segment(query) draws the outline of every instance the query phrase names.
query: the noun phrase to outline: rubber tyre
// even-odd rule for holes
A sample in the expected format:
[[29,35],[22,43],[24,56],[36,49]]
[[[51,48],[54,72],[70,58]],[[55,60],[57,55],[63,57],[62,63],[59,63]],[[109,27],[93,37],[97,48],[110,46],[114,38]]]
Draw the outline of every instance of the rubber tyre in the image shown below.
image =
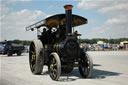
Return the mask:
[[[85,56],[85,60],[87,56],[87,59],[88,67],[86,67],[79,66],[79,71],[82,77],[85,78],[90,78],[92,74],[93,70],[93,61],[91,57],[92,56],[89,56],[86,52]],[[85,67],[87,69],[87,74],[85,74],[83,70]]]
[[[38,75],[42,73],[42,70],[43,70],[43,65],[44,65],[44,57],[43,57],[43,53],[42,50],[43,50],[43,45],[42,45],[42,42],[40,40],[35,40],[31,42],[31,44],[30,44],[30,49],[29,49],[29,65],[30,65],[30,69],[32,73],[35,74],[35,75],[38,74]],[[34,61],[32,61],[32,55],[35,55],[35,60]],[[35,52],[32,54],[32,51]],[[34,64],[33,63],[34,62]],[[35,54],[34,53],[35,53]]]
[[[52,52],[54,53],[51,53],[50,58],[49,62],[50,61],[48,66],[49,74],[52,80],[53,80],[57,81],[59,78],[61,74],[61,62],[59,56],[56,52]],[[51,70],[51,66],[53,65],[53,68]],[[55,72],[56,74],[53,76],[53,75]],[[52,61],[55,60],[54,62]],[[56,73],[55,71],[56,69]]]
[[17,52],[17,56],[21,56],[21,53],[23,52],[19,51]]
[[7,54],[8,56],[12,56],[12,51],[9,51],[8,49]]

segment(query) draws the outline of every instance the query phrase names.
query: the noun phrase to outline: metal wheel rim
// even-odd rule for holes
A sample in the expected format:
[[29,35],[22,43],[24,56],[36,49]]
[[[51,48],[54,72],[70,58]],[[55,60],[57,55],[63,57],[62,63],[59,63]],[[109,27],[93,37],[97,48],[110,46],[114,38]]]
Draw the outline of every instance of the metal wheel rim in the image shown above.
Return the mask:
[[82,65],[79,67],[79,69],[83,77],[86,78],[88,77],[91,67],[90,66],[90,60],[88,59],[88,55],[87,57],[86,55],[87,59],[85,57],[80,61],[82,62],[78,62]]
[[57,77],[57,72],[58,74],[57,69],[58,69],[57,66],[57,62],[54,57],[52,57],[50,63],[49,70],[50,68],[50,75],[53,80],[55,80]]
[[90,70],[88,63],[85,64],[87,65],[84,65],[80,66],[80,69],[83,73],[83,75],[87,76],[89,72],[89,68]]

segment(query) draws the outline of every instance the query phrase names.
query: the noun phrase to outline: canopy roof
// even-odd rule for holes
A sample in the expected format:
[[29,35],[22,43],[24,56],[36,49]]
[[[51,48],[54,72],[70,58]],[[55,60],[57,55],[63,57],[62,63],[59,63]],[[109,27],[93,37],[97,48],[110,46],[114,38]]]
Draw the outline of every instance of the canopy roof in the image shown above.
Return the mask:
[[[59,28],[58,26],[66,24],[66,15],[64,14],[56,14],[58,15],[54,15],[47,18],[38,22],[27,27],[26,28],[27,31],[35,28],[40,28],[42,26],[52,27]],[[76,15],[72,14],[72,27],[78,26],[83,24],[87,24],[88,22],[86,18]]]

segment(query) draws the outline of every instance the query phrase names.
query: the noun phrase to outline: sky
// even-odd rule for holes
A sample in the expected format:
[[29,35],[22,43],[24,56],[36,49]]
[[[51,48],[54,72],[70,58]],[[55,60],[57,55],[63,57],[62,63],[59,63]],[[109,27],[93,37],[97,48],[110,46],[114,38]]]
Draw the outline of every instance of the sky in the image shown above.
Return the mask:
[[77,29],[79,33],[82,34],[81,38],[91,39],[94,38],[108,38],[106,39],[115,38],[128,38],[128,0],[0,0],[0,41],[7,40],[12,40],[16,39],[23,40],[30,40],[37,39],[37,32],[35,31],[26,31],[25,28],[26,27],[39,21],[46,18],[47,17],[56,14],[65,13],[63,6],[67,4],[72,4],[73,6],[72,13],[75,14],[79,15],[88,19],[88,24],[82,25],[78,27],[75,28],[76,31]]

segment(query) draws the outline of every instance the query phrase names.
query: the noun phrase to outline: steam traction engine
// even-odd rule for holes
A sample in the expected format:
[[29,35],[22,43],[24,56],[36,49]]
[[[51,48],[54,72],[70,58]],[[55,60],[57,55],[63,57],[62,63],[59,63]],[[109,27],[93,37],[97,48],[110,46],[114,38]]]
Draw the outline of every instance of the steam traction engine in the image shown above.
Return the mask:
[[[31,72],[34,74],[41,74],[43,69],[43,66],[46,65],[48,66],[49,76],[50,74],[51,79],[56,80],[58,80],[62,72],[63,73],[71,73],[74,67],[78,67],[80,73],[83,78],[87,78],[91,76],[92,71],[93,67],[93,63],[91,58],[79,45],[78,38],[79,34],[74,34],[72,30],[72,26],[73,28],[75,27],[83,24],[87,24],[87,19],[77,15],[72,14],[72,5],[66,5],[64,6],[66,13],[67,14],[59,14],[51,16],[34,24],[27,27],[26,28],[27,31],[37,29],[38,35],[38,40],[33,40],[30,45],[29,56],[29,61]],[[38,29],[44,26],[42,34],[39,32],[42,32]]]

